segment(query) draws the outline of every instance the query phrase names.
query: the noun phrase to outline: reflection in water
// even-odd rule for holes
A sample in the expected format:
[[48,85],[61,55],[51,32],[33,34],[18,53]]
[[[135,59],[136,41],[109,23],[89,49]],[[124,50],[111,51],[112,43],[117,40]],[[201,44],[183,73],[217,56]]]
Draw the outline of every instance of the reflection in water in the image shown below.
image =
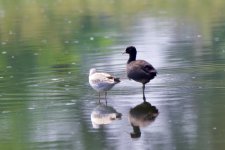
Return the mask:
[[122,114],[116,111],[112,106],[108,106],[103,104],[100,104],[96,107],[95,107],[91,114],[91,119],[93,127],[94,128],[98,128],[101,126],[99,125],[104,125],[112,123],[114,120],[121,119],[122,115]]
[[140,127],[146,127],[150,125],[155,119],[158,115],[159,114],[158,109],[154,106],[153,106],[148,102],[144,102],[140,104],[131,109],[129,113],[129,120],[133,129],[133,133],[131,133],[131,138],[139,138],[141,136],[141,132]]

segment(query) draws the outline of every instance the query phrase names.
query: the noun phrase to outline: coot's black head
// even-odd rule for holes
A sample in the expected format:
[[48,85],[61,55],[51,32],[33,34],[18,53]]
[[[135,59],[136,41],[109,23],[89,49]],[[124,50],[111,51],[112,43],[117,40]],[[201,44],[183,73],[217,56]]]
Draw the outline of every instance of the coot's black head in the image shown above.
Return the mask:
[[125,53],[127,53],[131,55],[136,55],[137,52],[135,47],[134,46],[130,46],[126,48]]

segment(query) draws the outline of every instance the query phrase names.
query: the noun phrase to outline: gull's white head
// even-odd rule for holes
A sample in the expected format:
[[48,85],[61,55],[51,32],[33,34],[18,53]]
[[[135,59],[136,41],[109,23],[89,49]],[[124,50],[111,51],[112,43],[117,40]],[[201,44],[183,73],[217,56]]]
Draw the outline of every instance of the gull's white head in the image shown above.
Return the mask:
[[89,75],[91,75],[95,73],[96,73],[96,69],[95,68],[91,68],[89,72]]

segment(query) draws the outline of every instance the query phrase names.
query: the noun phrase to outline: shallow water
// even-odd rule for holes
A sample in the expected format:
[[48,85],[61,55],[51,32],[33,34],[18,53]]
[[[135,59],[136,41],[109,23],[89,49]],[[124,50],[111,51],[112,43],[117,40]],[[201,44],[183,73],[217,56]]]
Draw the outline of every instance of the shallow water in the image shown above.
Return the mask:
[[[225,42],[224,38],[225,16],[221,13],[225,6],[224,2],[219,0],[214,2],[206,3],[187,1],[155,1],[151,3],[146,1],[136,2],[114,1],[102,2],[100,7],[96,1],[81,2],[77,1],[55,1],[43,2],[34,0],[30,1],[21,0],[16,5],[12,2],[0,2],[0,108],[0,149],[74,149],[78,150],[89,149],[122,149],[139,150],[148,149],[195,149],[202,150],[225,149],[225,123],[224,119],[225,107],[224,101],[225,93]],[[142,97],[141,84],[127,79],[125,69],[128,56],[122,54],[128,45],[135,45],[138,51],[137,58],[149,61],[158,71],[159,75],[146,86],[146,99],[159,110],[158,116],[152,120],[150,112],[140,128],[141,134],[139,138],[130,138],[133,131],[130,121],[130,110],[143,102]],[[107,72],[121,78],[121,82],[108,92],[108,105],[104,108],[104,99],[101,100],[103,108],[98,111],[100,118],[96,120],[107,124],[94,126],[90,114],[99,109],[98,94],[88,85],[88,72],[93,66],[101,71]],[[115,111],[122,114],[121,118],[115,118]]]

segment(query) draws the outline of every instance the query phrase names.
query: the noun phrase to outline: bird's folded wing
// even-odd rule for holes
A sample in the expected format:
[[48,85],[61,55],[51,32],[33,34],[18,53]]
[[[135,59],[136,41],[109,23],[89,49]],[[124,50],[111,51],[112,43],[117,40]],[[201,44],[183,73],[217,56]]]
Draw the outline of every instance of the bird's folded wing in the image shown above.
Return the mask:
[[109,83],[114,82],[114,78],[110,75],[106,73],[98,73],[94,74],[91,78],[92,82],[98,82],[98,83],[102,82],[103,83],[108,82]]

